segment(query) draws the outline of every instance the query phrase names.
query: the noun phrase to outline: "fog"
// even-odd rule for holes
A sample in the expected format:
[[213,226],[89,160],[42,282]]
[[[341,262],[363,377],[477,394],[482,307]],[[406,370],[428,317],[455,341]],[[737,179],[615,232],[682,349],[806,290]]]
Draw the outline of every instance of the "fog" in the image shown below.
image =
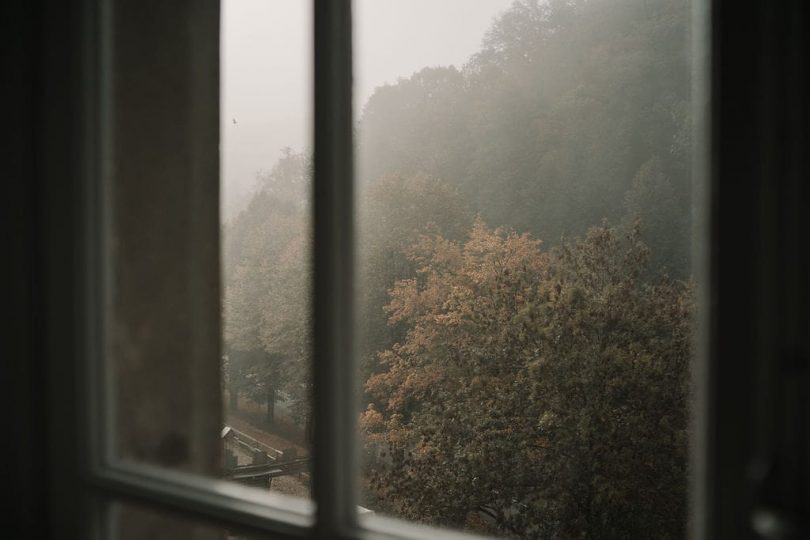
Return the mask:
[[[361,464],[356,472],[361,504],[375,513],[497,537],[544,538],[682,538],[687,530],[693,312],[695,285],[691,278],[692,229],[690,4],[681,0],[505,0],[357,0],[356,7],[356,169],[354,351]],[[310,85],[309,15],[304,4],[242,2],[226,5],[224,117],[226,196],[247,192],[257,169],[267,170],[246,208],[223,225],[223,366],[229,426],[244,422],[273,447],[309,449],[313,412],[312,252],[311,207],[301,201],[310,186],[308,144]],[[309,488],[292,470],[267,486],[275,492],[307,497]]]
[[[228,219],[240,210],[249,196],[258,172],[270,170],[284,147],[300,150],[308,147],[311,135],[311,89],[312,75],[311,2],[304,0],[224,0],[222,4],[221,63],[221,173],[223,218]],[[494,17],[510,5],[511,0],[357,0],[354,5],[355,21],[355,107],[358,112],[377,86],[397,80],[427,66],[452,65],[461,66],[479,47],[483,36]]]

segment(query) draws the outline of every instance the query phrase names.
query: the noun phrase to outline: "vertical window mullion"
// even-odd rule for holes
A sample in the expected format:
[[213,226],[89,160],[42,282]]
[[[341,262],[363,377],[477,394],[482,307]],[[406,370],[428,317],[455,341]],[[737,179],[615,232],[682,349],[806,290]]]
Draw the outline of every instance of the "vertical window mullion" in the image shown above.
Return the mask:
[[351,0],[314,0],[314,119],[314,244],[313,263],[314,285],[314,318],[313,353],[314,411],[313,494],[317,507],[317,530],[320,537],[344,535],[353,528],[356,520],[355,491],[355,414],[353,384],[354,373],[352,353],[353,303],[353,170],[352,149]]

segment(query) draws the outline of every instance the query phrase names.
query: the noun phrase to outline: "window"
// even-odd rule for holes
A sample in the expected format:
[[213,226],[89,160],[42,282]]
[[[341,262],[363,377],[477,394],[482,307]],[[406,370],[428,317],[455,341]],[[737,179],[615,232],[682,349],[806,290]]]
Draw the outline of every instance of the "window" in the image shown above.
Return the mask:
[[[687,521],[687,492],[694,283],[690,262],[692,216],[689,8],[688,2],[466,2],[354,1],[359,103],[356,137],[357,241],[359,283],[357,359],[361,364],[361,503],[378,513],[460,530],[507,538],[684,537]],[[393,75],[371,93],[368,81],[384,69]],[[476,35],[464,54],[459,54],[470,33]]]
[[[200,395],[219,395],[218,246],[216,144],[218,3],[88,2],[75,9],[45,1],[43,13],[21,9],[3,20],[19,20],[21,30],[8,33],[25,46],[9,50],[20,58],[19,111],[12,112],[16,169],[25,181],[11,187],[33,214],[18,217],[28,242],[12,243],[12,263],[27,295],[10,295],[23,323],[15,342],[23,351],[3,367],[20,386],[9,388],[13,426],[26,435],[13,442],[15,464],[10,485],[26,487],[12,509],[25,525],[52,537],[105,536],[103,515],[108,504],[119,506],[112,514],[138,516],[140,504],[150,513],[178,512],[195,523],[281,538],[378,537],[422,538],[459,535],[394,522],[378,516],[357,520],[354,379],[351,368],[353,303],[351,24],[349,1],[315,1],[314,290],[314,503],[256,492],[212,477],[219,459],[196,444],[221,435],[220,409]],[[807,445],[804,421],[808,307],[806,232],[806,83],[802,75],[806,12],[798,1],[775,7],[761,1],[744,10],[719,1],[696,7],[695,41],[712,43],[701,62],[711,61],[707,89],[695,89],[696,114],[711,128],[698,136],[699,165],[712,173],[699,227],[710,240],[698,260],[706,272],[705,310],[700,321],[701,347],[708,360],[696,375],[698,394],[691,522],[696,537],[722,538],[803,536]],[[126,407],[147,392],[156,397],[145,411]],[[40,375],[45,392],[26,391]],[[108,370],[105,357],[120,361]],[[197,527],[178,520],[172,527]],[[193,534],[205,537],[204,525]]]

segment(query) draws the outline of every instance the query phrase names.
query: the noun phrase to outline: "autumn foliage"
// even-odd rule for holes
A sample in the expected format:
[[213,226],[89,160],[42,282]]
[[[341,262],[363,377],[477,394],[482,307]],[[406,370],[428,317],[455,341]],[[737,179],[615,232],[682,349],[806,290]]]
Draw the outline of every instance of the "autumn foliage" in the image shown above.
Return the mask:
[[[365,447],[363,504],[373,510],[423,522],[520,538],[671,538],[684,536],[688,518],[686,508],[690,342],[693,302],[690,280],[693,237],[690,1],[686,0],[517,0],[493,20],[477,52],[462,66],[430,66],[378,88],[363,106],[356,131],[356,375],[364,384],[360,411]],[[311,412],[310,167],[308,156],[287,151],[261,183],[249,207],[224,228],[225,379],[230,392],[274,403],[278,396],[303,427]]]
[[406,253],[417,269],[415,277],[396,281],[385,309],[391,324],[406,324],[406,337],[378,355],[384,370],[368,379],[365,390],[372,400],[361,419],[366,441],[371,495],[391,511],[414,520],[460,526],[519,537],[647,537],[666,538],[682,536],[686,521],[687,406],[692,297],[689,285],[663,277],[649,283],[646,269],[648,254],[636,228],[624,235],[604,226],[591,229],[583,240],[565,242],[547,252],[530,235],[490,229],[478,220],[465,242],[453,242],[438,236],[422,236]]

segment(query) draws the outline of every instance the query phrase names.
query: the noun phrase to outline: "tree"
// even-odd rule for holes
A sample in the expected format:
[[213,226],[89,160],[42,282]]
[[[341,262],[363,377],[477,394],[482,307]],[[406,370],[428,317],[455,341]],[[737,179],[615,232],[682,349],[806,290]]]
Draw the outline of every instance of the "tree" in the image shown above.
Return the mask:
[[[493,22],[479,50],[463,68],[428,68],[376,90],[364,108],[359,129],[359,172],[362,185],[373,184],[392,174],[434,176],[452,186],[487,223],[527,231],[554,244],[564,235],[579,236],[605,218],[617,223],[625,214],[625,198],[642,166],[656,158],[678,201],[678,222],[689,217],[690,177],[690,128],[689,2],[684,0],[519,0]],[[676,275],[687,276],[689,268],[680,256],[680,267],[668,269]]]
[[368,465],[374,493],[392,511],[411,519],[454,526],[468,526],[517,537],[681,537],[685,524],[688,367],[690,352],[691,293],[689,285],[663,278],[653,283],[644,280],[648,253],[636,229],[623,238],[607,227],[593,228],[584,239],[543,251],[531,236],[489,229],[479,220],[464,243],[424,235],[408,253],[417,268],[415,277],[399,281],[391,291],[387,308],[390,324],[407,323],[407,337],[379,355],[387,370],[371,377],[365,386],[374,399],[361,418],[369,451],[382,454]]
[[431,233],[454,239],[462,239],[472,223],[473,216],[469,206],[457,190],[441,180],[424,174],[412,176],[392,174],[380,179],[363,191],[358,214],[358,246],[359,256],[358,319],[361,331],[360,352],[362,372],[365,377],[377,371],[376,352],[389,347],[400,337],[398,327],[386,325],[383,307],[388,301],[387,291],[396,281],[413,274],[413,265],[404,251],[423,234]]
[[225,230],[225,257],[224,340],[228,359],[226,376],[233,406],[237,394],[242,393],[258,401],[266,401],[268,422],[274,422],[275,400],[281,390],[293,400],[295,413],[302,418],[308,416],[309,402],[307,395],[309,384],[309,273],[308,250],[309,225],[308,194],[311,172],[310,159],[286,149],[271,172],[259,177],[259,189],[248,206]]
[[294,419],[303,427],[308,425],[311,414],[312,321],[310,245],[308,228],[301,227],[298,234],[287,246],[276,262],[270,292],[263,300],[266,306],[263,312],[260,337],[263,348],[273,357],[278,359],[283,367],[282,377],[267,391],[274,397],[277,390],[284,391],[288,398]]
[[643,239],[652,248],[651,267],[676,273],[679,277],[686,275],[689,269],[691,238],[689,231],[689,211],[665,174],[660,158],[653,157],[640,168],[634,179],[633,184],[625,197],[626,216],[624,226],[632,228],[637,221],[640,225]]

